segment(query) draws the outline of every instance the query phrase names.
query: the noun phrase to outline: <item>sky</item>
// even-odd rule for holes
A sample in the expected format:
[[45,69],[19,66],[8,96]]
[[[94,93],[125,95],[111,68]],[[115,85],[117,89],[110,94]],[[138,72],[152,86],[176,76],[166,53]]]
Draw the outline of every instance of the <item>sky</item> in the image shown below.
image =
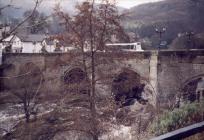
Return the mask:
[[126,8],[130,8],[135,6],[141,4],[152,2],[160,1],[162,0],[118,0],[118,6],[120,6]]
[[[128,8],[129,8],[133,7],[137,5],[146,3],[153,2],[162,1],[160,0],[117,0],[117,5],[121,7]],[[46,0],[50,2],[50,3],[61,2],[59,1],[63,2],[61,1],[68,2],[71,4],[76,2],[77,1],[82,1],[80,0]]]
[[[51,11],[49,10],[52,9],[53,9],[57,3],[61,3],[60,5],[62,6],[64,10],[65,10],[73,13],[76,2],[80,2],[84,0],[43,0],[43,1],[39,8],[41,12]],[[34,2],[35,0],[0,0],[0,3],[4,3],[5,4],[10,2],[11,1],[12,1],[13,6],[14,5],[20,9],[27,9],[25,10],[32,9],[34,6]],[[115,0],[117,1],[117,5],[124,8],[129,8],[133,7],[137,5],[146,3],[153,2],[162,1],[160,0]],[[95,1],[99,1],[101,0],[97,0]]]

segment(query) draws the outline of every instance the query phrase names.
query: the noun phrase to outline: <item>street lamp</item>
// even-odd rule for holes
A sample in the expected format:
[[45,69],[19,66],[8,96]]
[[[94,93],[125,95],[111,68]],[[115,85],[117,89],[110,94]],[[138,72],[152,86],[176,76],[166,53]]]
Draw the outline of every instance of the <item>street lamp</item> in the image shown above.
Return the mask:
[[194,32],[186,32],[186,36],[188,37],[188,41],[190,42],[192,38],[192,37],[194,34]]
[[163,33],[167,32],[166,31],[166,28],[165,27],[161,28],[163,29],[155,28],[156,33],[160,34],[159,35],[159,40],[160,38],[159,42],[160,42],[158,50],[159,49],[160,51],[161,40],[162,42],[162,37]]
[[184,34],[188,37],[188,41],[187,41],[189,45],[189,49],[191,47],[192,37],[194,36],[194,32],[190,31],[191,32],[187,32]]

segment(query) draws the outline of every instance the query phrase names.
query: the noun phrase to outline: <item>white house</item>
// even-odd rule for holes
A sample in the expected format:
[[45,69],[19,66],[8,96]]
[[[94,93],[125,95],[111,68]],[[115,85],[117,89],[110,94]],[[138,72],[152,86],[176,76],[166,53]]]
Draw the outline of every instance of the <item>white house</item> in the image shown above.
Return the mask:
[[65,47],[64,46],[58,39],[54,38],[53,39],[49,38],[45,38],[42,42],[41,44],[47,52],[65,52]]
[[0,21],[0,38],[2,38],[6,33],[10,32],[11,29],[10,26],[6,25],[3,25]]
[[64,52],[65,49],[64,48],[57,39],[50,39],[48,36],[44,35],[37,34],[33,35],[12,35],[4,39],[0,45],[0,49],[4,50],[5,51],[7,46],[7,48],[10,47],[10,52],[17,53],[41,53],[43,50],[49,53],[51,52],[55,52],[56,50],[60,52]]
[[12,35],[4,39],[0,45],[0,49],[3,50],[7,49],[5,48],[7,47],[11,47],[11,52],[15,52],[18,53],[22,52],[23,46],[23,44],[20,38],[15,35]]
[[25,53],[41,53],[42,46],[42,42],[46,37],[45,35],[41,35],[35,34],[37,35],[28,35],[20,36],[20,37],[22,44],[22,49],[23,47],[22,52]]

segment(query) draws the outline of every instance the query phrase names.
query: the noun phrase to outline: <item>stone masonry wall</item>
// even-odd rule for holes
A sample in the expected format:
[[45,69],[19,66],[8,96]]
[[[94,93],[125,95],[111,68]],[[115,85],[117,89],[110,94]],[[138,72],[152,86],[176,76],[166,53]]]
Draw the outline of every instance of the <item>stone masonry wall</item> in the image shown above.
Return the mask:
[[[20,66],[31,62],[40,68],[43,74],[44,79],[43,80],[43,85],[41,90],[48,98],[54,96],[60,96],[64,89],[65,84],[63,80],[64,74],[65,72],[77,67],[83,69],[82,62],[82,58],[80,54],[74,53],[70,53],[62,54],[54,53],[52,54],[4,54],[3,60],[3,64],[1,69],[3,69],[1,75],[2,77],[13,76],[18,75],[19,69]],[[116,54],[106,54],[100,53],[96,55],[96,74],[97,78],[106,77],[106,79],[103,84],[104,85],[98,84],[96,86],[99,94],[104,95],[111,94],[111,83],[116,76],[125,69],[131,70],[137,73],[143,78],[144,76],[145,82],[149,82],[150,65],[149,64],[151,56],[149,52],[144,53],[133,53],[129,54],[125,53]],[[11,79],[1,79],[2,84],[0,85],[3,86],[4,84],[4,90],[6,90],[6,86]],[[87,65],[89,66],[90,61],[87,58]],[[88,73],[90,71],[88,68]],[[90,74],[89,77],[90,79]]]
[[158,76],[157,74],[158,80],[158,92],[161,105],[162,104],[166,104],[170,102],[169,104],[176,103],[177,99],[176,99],[182,91],[186,83],[190,82],[195,77],[199,78],[203,76],[204,76],[204,51],[179,51],[175,52],[171,51],[172,52],[160,52],[158,59]]
[[[190,80],[194,77],[204,75],[204,51],[193,51],[189,52],[185,51],[162,51],[158,53],[157,51],[148,51],[150,52],[122,53],[114,53],[110,54],[98,53],[96,56],[96,63],[101,65],[97,65],[96,70],[96,75],[99,79],[104,76],[108,77],[108,80],[101,80],[104,81],[102,87],[99,81],[96,86],[99,94],[104,95],[111,94],[112,82],[115,76],[126,69],[131,70],[139,74],[142,78],[142,82],[151,87],[153,104],[158,103],[158,100],[161,104],[165,104],[168,102],[175,102],[176,95],[179,94],[179,89],[184,86],[185,82]],[[82,55],[75,53],[57,54],[59,53],[47,54],[24,54],[3,54],[3,64],[0,68],[2,77],[9,76],[17,75],[20,65],[31,62],[38,66],[42,72],[44,77],[43,82],[43,87],[41,91],[45,96],[50,97],[60,96],[64,89],[64,84],[63,77],[65,72],[77,67],[83,69],[82,64]],[[9,80],[1,79],[1,87],[9,84]],[[91,64],[88,58],[87,65]]]

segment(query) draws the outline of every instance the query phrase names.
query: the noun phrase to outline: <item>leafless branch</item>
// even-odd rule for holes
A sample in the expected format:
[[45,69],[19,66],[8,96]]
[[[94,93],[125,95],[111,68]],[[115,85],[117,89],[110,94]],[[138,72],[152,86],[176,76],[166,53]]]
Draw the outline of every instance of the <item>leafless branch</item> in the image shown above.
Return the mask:
[[35,12],[37,8],[43,0],[36,0],[35,3],[35,5],[33,9],[31,14],[28,16],[22,21],[17,25],[10,31],[9,32],[6,37],[1,38],[0,41],[1,42],[7,37],[13,33],[21,26],[29,19],[32,17]]

